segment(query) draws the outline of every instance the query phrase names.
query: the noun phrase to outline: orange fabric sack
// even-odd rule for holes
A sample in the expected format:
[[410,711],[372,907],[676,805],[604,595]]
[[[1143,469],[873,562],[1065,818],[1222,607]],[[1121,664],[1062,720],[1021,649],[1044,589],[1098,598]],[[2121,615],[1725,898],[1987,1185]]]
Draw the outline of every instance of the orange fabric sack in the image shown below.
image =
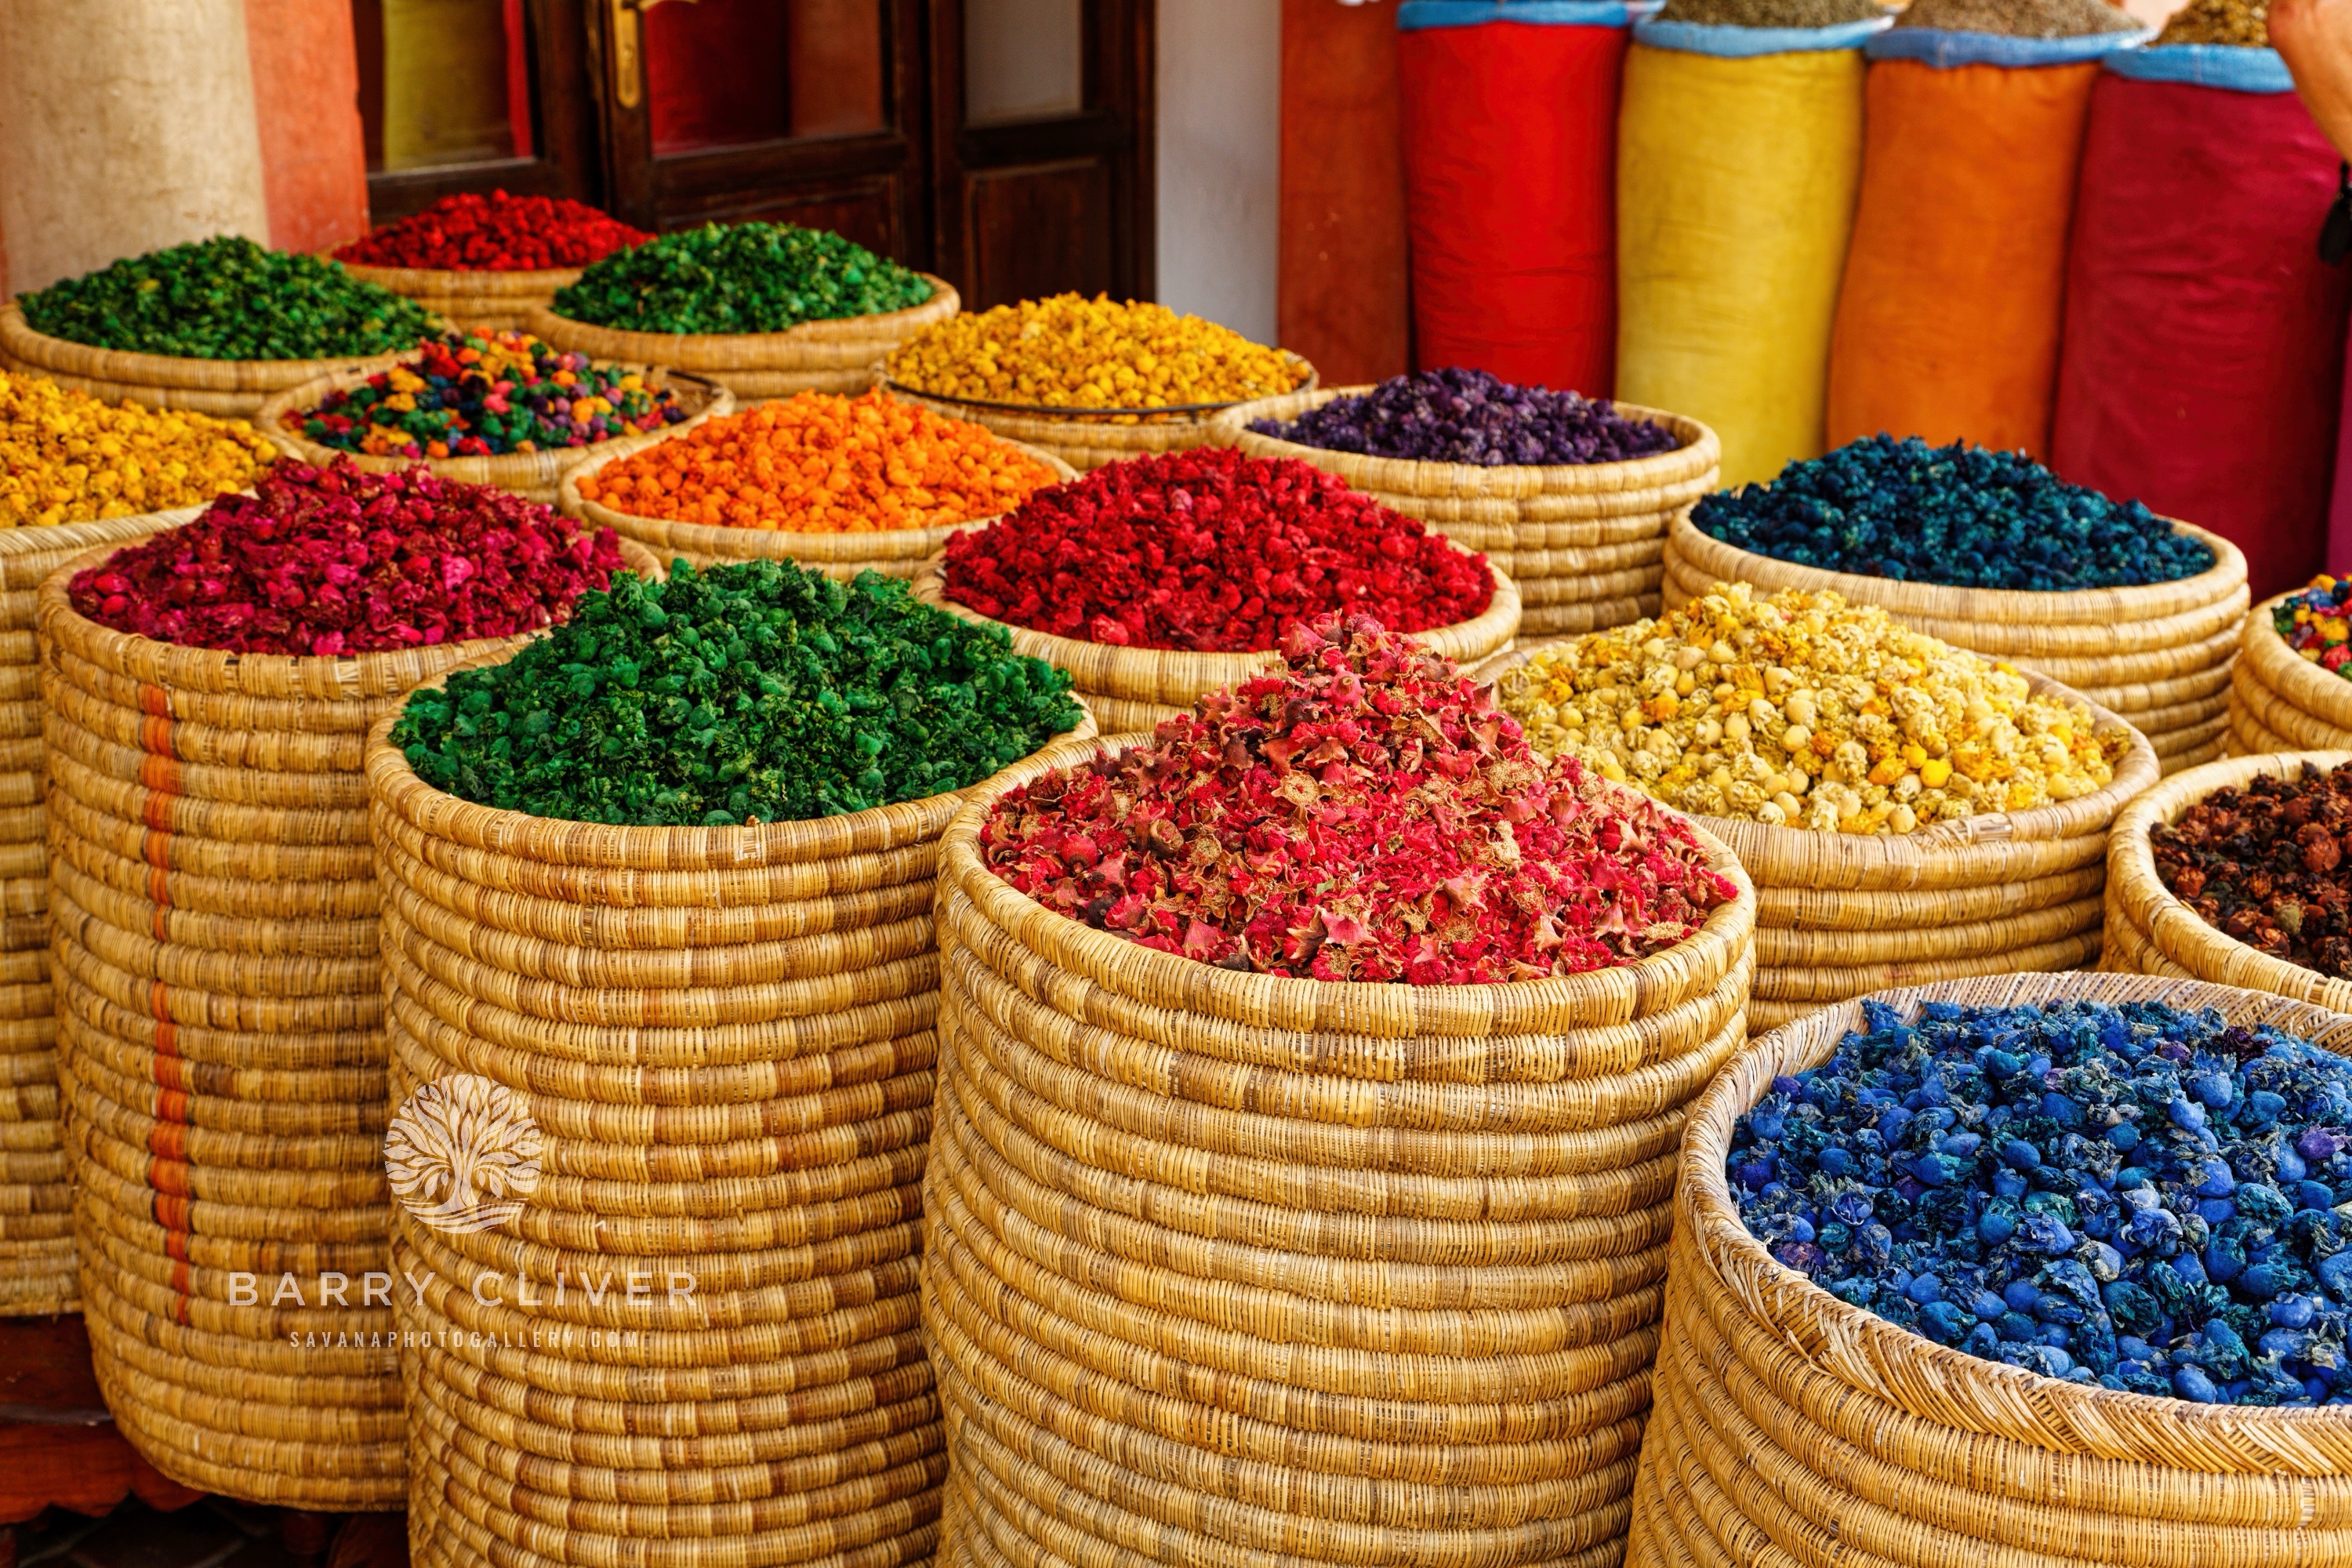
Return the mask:
[[1858,207],[1833,329],[1827,388],[1826,437],[1831,447],[1883,432],[2047,455],[2055,391],[2069,227],[2092,88],[2100,69],[2095,60],[2022,67],[1974,62],[1943,68],[1920,58],[1878,58],[1870,65],[1865,89],[1864,148]]

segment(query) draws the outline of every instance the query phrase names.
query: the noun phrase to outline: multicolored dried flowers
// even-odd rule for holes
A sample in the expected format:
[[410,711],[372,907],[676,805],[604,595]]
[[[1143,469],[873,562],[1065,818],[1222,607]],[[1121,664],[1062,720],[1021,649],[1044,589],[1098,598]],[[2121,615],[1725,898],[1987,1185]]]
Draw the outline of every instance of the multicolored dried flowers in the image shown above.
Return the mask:
[[975,424],[943,416],[876,389],[854,398],[810,391],[706,422],[690,432],[615,459],[579,478],[580,495],[621,513],[703,525],[802,532],[858,532],[953,526],[1009,512],[1057,479],[1048,466]]
[[771,223],[745,223],[678,231],[611,254],[588,268],[579,280],[556,293],[551,308],[561,317],[609,328],[643,332],[737,335],[778,332],[806,322],[888,313],[919,305],[931,299],[934,288],[919,274],[833,232]]
[[275,447],[247,423],[186,412],[152,410],[128,401],[112,405],[34,374],[0,372],[0,527],[43,526],[140,514],[195,505],[247,486],[277,456]]
[[1675,450],[1679,442],[1664,426],[1620,416],[1609,400],[1509,384],[1486,371],[1448,368],[1391,378],[1363,393],[1335,397],[1289,421],[1260,419],[1248,426],[1255,433],[1314,448],[1376,457],[1490,466],[1584,465],[1618,462]]
[[344,458],[327,469],[283,462],[260,479],[254,496],[225,495],[192,521],[126,547],[72,578],[68,595],[77,612],[117,630],[184,646],[246,653],[334,656],[517,635],[561,621],[582,593],[607,586],[621,564],[617,539],[609,530],[585,534],[550,509],[497,489],[441,479],[420,467],[394,474],[368,474]]
[[1069,293],[957,316],[933,327],[892,353],[887,363],[891,381],[912,391],[970,400],[1076,409],[1144,409],[1240,401],[1292,391],[1307,374],[1276,349],[1261,346],[1223,326],[1146,301],[1117,302]]
[[2221,788],[2191,805],[2176,822],[2153,827],[2149,837],[2159,880],[2210,926],[2272,956],[2337,979],[2352,979],[2352,768],[2324,772],[2305,764],[2294,779],[2261,775],[2241,788]]
[[1070,638],[1120,647],[1218,651],[1263,651],[1276,647],[1287,625],[1335,610],[1360,611],[1402,633],[1473,620],[1492,604],[1495,584],[1484,557],[1459,552],[1421,523],[1352,490],[1333,474],[1298,460],[1246,458],[1233,448],[1203,447],[1107,464],[1074,482],[1038,492],[1015,511],[985,527],[950,537],[945,548],[945,596],[999,621]]
[[1241,971],[1335,981],[1475,984],[1570,974],[1635,962],[1686,940],[1738,889],[1710,867],[1686,822],[1596,781],[1571,758],[1547,763],[1528,750],[1517,726],[1448,661],[1357,613],[1293,625],[1284,635],[1282,668],[1199,699],[1192,712],[1160,723],[1151,742],[1048,774],[1004,795],[979,836],[983,860],[1013,887],[1056,911],[1146,947]]
[[1777,1259],[1850,1303],[1966,1353],[2073,1382],[2202,1403],[2270,1406],[2352,1403],[2352,1062],[2274,1028],[2231,1026],[2217,1011],[2067,1002],[1991,1010],[1927,1003],[1910,1025],[1881,1003],[1864,1003],[1864,1021],[1821,1068],[1780,1079],[1737,1126],[1725,1172],[1748,1228]]
[[2281,639],[2302,658],[2351,680],[2345,668],[2352,660],[2352,577],[2340,578],[2324,574],[2315,578],[2308,587],[2278,602],[2271,610],[2273,627]]
[[1765,597],[1744,584],[1724,585],[1665,616],[1539,648],[1497,680],[1501,705],[1522,722],[1538,753],[1576,753],[1610,778],[1630,782],[1680,810],[1825,832],[1893,834],[1987,813],[2029,809],[2105,788],[2130,739],[2126,730],[2096,731],[2088,708],[2033,695],[2017,670],[1905,628],[1880,608],[1849,605],[1838,595],[1789,590]]
[[912,599],[906,584],[868,573],[847,584],[772,560],[695,570],[681,561],[666,584],[621,575],[610,593],[586,595],[568,623],[499,666],[451,675],[445,689],[415,694],[391,736],[425,783],[483,805],[557,819],[625,825],[733,826],[833,816],[937,795],[980,782],[1084,721],[1065,671],[1013,653],[1003,629],[978,627]]
[[690,416],[673,391],[649,384],[643,372],[615,363],[598,363],[583,353],[560,351],[533,335],[513,331],[453,331],[422,344],[415,357],[330,395],[312,409],[286,413],[284,427],[330,448],[374,456],[414,458],[504,455],[577,447],[681,423]]
[[1953,586],[2053,592],[2175,581],[2201,574],[2215,564],[2211,549],[2135,500],[2118,504],[2095,490],[2066,483],[2025,456],[1958,444],[1937,448],[1915,437],[1898,441],[1883,435],[1847,444],[1820,458],[1793,461],[1769,485],[1751,485],[1704,498],[1692,513],[1697,530],[1736,548],[1822,570]]
[[422,210],[377,227],[332,253],[337,260],[384,268],[471,271],[551,270],[583,268],[616,250],[641,244],[653,237],[584,204],[561,197],[514,195],[496,189],[488,195],[471,192],[446,195]]

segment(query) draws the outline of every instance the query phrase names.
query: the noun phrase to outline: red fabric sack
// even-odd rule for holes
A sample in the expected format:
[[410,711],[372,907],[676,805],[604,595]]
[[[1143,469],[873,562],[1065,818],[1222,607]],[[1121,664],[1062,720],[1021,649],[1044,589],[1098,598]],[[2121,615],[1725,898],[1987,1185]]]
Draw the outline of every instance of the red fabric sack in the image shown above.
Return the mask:
[[2065,478],[2220,532],[2244,550],[2256,600],[2297,585],[2321,568],[2336,446],[2351,273],[2319,262],[2315,240],[2336,186],[2338,158],[2294,94],[2126,78],[2111,63],[2094,91],[2071,246],[2052,466]]

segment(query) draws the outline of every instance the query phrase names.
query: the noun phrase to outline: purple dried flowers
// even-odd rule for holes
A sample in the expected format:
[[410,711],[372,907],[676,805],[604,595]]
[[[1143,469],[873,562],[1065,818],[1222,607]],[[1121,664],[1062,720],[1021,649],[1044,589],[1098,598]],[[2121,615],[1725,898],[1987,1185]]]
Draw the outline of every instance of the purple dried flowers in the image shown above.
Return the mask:
[[1674,450],[1679,444],[1673,433],[1660,426],[1625,418],[1606,400],[1509,384],[1487,372],[1454,367],[1392,378],[1365,393],[1335,398],[1289,422],[1260,420],[1249,426],[1254,432],[1318,449],[1376,457],[1493,466],[1583,465],[1623,461]]

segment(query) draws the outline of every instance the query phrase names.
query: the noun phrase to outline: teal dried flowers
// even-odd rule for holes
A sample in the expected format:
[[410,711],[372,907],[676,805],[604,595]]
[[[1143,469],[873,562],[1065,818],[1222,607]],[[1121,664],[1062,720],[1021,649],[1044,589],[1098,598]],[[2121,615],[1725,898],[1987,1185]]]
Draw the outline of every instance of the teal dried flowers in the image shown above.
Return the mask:
[[711,225],[666,236],[607,257],[587,268],[579,281],[558,292],[551,307],[559,316],[614,329],[661,333],[744,334],[781,331],[807,321],[887,313],[919,305],[932,297],[932,286],[913,270],[884,258],[837,234],[778,224],[751,223],[730,226]]
[[1960,444],[1941,447],[1882,435],[1849,443],[1820,458],[1790,462],[1769,485],[1751,485],[1704,498],[1691,515],[1697,530],[1733,547],[1822,570],[1948,586],[2055,592],[2178,581],[2211,569],[2213,552],[2136,500],[2119,503],[2093,489],[2066,483],[2028,457]]
[[1081,722],[1067,672],[1013,652],[1007,632],[968,623],[915,601],[904,582],[866,572],[846,584],[783,562],[763,560],[697,571],[681,561],[666,584],[621,575],[609,593],[586,595],[566,624],[501,665],[451,675],[443,689],[415,693],[391,736],[425,782],[473,802],[543,817],[628,826],[727,826],[836,816],[972,785]]
[[283,361],[363,356],[408,350],[435,331],[434,321],[418,303],[354,278],[334,261],[302,254],[269,250],[243,237],[221,236],[125,259],[20,299],[28,326],[52,337],[104,349],[201,360]]

